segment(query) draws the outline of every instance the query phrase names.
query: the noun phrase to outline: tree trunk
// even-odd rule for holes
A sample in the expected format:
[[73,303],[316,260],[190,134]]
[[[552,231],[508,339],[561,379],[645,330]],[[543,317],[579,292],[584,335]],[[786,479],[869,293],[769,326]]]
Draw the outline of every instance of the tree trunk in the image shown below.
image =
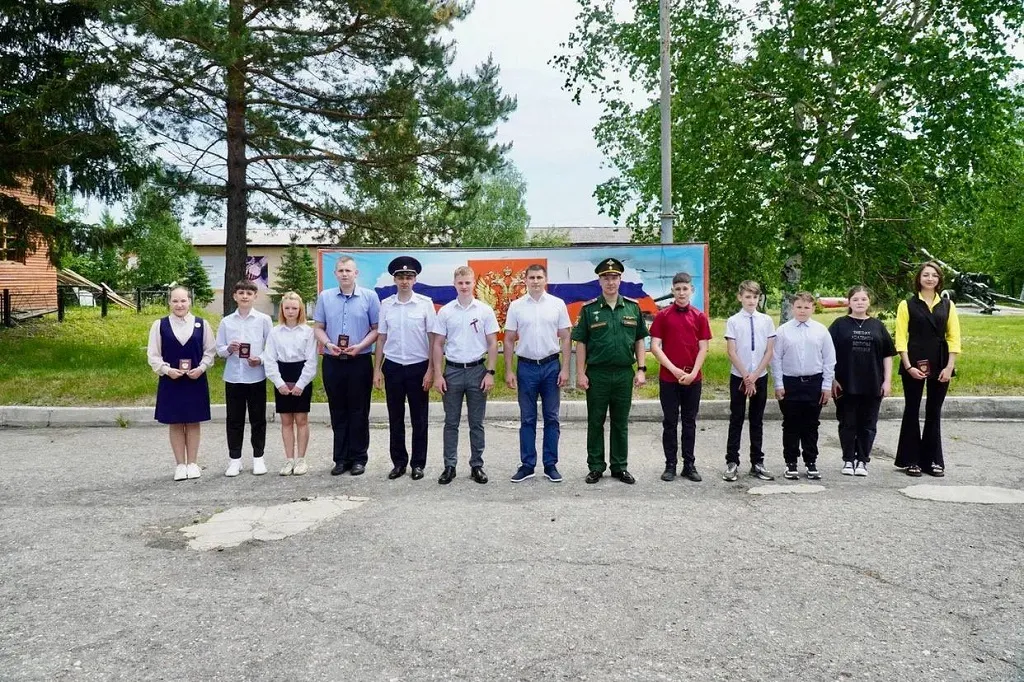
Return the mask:
[[[223,298],[223,311],[226,316],[236,308],[231,292],[236,282],[246,277],[245,267],[247,252],[247,202],[248,198],[245,117],[245,55],[237,52],[232,54],[226,73],[227,101],[226,149],[227,153],[226,216],[226,245]],[[242,41],[244,0],[229,0],[228,42],[235,46],[236,52]]]

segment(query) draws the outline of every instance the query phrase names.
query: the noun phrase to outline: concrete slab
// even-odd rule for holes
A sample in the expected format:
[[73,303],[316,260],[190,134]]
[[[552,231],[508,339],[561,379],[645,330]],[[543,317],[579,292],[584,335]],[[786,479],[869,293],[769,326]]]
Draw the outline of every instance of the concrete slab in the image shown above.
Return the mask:
[[309,530],[363,504],[369,498],[344,496],[328,496],[269,506],[243,506],[216,513],[206,521],[185,526],[179,530],[189,539],[188,548],[201,551],[234,547],[251,540],[266,541],[280,540],[292,535]]
[[1012,489],[992,486],[935,485],[927,484],[904,487],[899,492],[910,498],[946,502],[981,504],[1024,504],[1024,490]]
[[803,494],[811,494],[824,492],[828,489],[823,485],[800,483],[795,483],[791,484],[770,484],[762,485],[751,488],[748,492],[753,495]]
[[[109,426],[127,421],[130,426],[160,426],[153,419],[153,407],[92,407],[86,408],[62,407],[0,406],[0,426]],[[993,397],[967,397],[949,396],[944,405],[944,419],[1024,419],[1024,397],[999,396]],[[585,422],[587,414],[585,401],[580,392],[570,392],[561,402],[561,422]],[[659,400],[635,400],[631,410],[631,422],[659,422],[663,419]],[[706,421],[729,420],[729,401],[722,400],[702,400],[699,418]],[[487,408],[488,419],[515,420],[519,418],[518,404],[513,401],[490,401]],[[898,419],[902,418],[903,402],[901,398],[890,398],[883,401],[880,412],[881,419]],[[329,410],[326,403],[313,403],[309,418],[312,424],[330,424]],[[372,403],[370,415],[371,424],[384,427],[388,422],[386,404]],[[781,415],[776,401],[770,400],[766,407],[765,420],[771,422],[781,420]],[[444,415],[441,404],[431,403],[429,419],[432,424],[442,424]],[[212,421],[223,424],[225,417],[225,405],[216,404],[211,407]],[[834,406],[830,403],[822,412],[822,421],[829,421],[835,418]],[[277,421],[272,402],[267,407],[268,421]]]
[[27,406],[2,406],[3,422],[4,427],[27,427],[31,428],[46,427],[50,425],[50,421],[51,413],[54,408],[47,407]]

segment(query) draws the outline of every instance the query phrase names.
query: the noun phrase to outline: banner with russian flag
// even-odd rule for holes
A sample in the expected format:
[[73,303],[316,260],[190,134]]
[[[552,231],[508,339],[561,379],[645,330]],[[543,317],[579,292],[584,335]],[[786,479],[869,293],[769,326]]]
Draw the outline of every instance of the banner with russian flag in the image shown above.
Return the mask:
[[358,285],[375,289],[381,301],[397,291],[387,266],[399,254],[412,255],[424,266],[414,287],[415,291],[432,299],[438,308],[457,297],[452,278],[455,267],[469,265],[477,275],[476,297],[494,308],[499,322],[503,326],[509,304],[526,293],[525,269],[534,262],[544,265],[548,272],[548,292],[566,301],[571,319],[575,322],[582,304],[601,295],[601,288],[595,270],[598,263],[610,257],[619,259],[625,268],[620,289],[621,294],[638,301],[646,314],[652,316],[671,300],[671,281],[676,272],[685,271],[692,276],[695,291],[692,300],[696,307],[706,312],[708,305],[709,248],[703,243],[661,245],[621,245],[522,249],[406,249],[396,250],[360,249],[320,249],[318,253],[318,279],[321,290],[338,286],[334,271],[338,258],[345,254],[355,259]]

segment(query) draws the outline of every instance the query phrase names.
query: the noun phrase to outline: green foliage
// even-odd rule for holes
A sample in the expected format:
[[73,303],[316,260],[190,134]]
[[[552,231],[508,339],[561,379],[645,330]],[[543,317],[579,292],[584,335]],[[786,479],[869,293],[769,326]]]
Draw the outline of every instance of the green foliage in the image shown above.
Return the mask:
[[214,294],[208,274],[195,250],[190,245],[185,257],[184,268],[178,281],[179,285],[187,287],[192,293],[193,305],[199,308],[204,308],[214,300]]
[[34,251],[39,240],[48,245],[53,263],[74,249],[74,234],[85,228],[76,217],[48,216],[2,192],[6,189],[28,189],[42,202],[54,202],[56,196],[76,194],[108,200],[119,198],[143,180],[148,168],[138,160],[145,158],[109,108],[105,90],[120,81],[124,75],[122,53],[95,39],[98,14],[90,3],[26,0],[0,3],[0,171],[0,222],[6,225],[9,243],[22,252]]
[[74,248],[63,251],[59,257],[58,267],[69,269],[97,284],[104,283],[115,289],[123,285],[125,265],[119,249],[113,244],[122,238],[122,230],[108,213],[104,213],[99,225],[85,225],[81,220],[85,211],[75,205],[70,195],[63,193],[57,195],[55,206],[56,219],[66,225],[77,226],[69,231]]
[[572,244],[567,232],[563,230],[548,229],[534,234],[528,239],[528,245],[532,247],[542,248],[571,246]]
[[526,228],[529,224],[530,218],[525,206],[526,185],[520,173],[510,165],[500,171],[480,178],[480,191],[474,194],[462,211],[463,225],[461,233],[458,237],[457,245],[467,247],[521,247],[527,244]]
[[151,289],[165,288],[175,283],[181,284],[188,268],[189,261],[195,254],[191,244],[184,238],[178,219],[173,211],[170,198],[152,187],[148,187],[135,196],[127,221],[132,237],[125,245],[125,252],[134,256],[134,266],[127,271],[126,284],[132,288]]
[[273,292],[271,299],[276,307],[284,294],[290,291],[294,291],[302,297],[304,303],[308,304],[316,299],[317,293],[317,274],[310,251],[307,247],[299,245],[297,235],[292,235],[289,245],[286,249],[282,258],[281,263],[275,274]]
[[[698,0],[673,6],[672,153],[676,240],[699,240],[711,243],[712,298],[724,305],[740,279],[751,278],[783,291],[866,283],[889,301],[905,293],[907,264],[919,261],[918,247],[939,251],[971,230],[983,207],[994,230],[1006,235],[1016,208],[995,198],[1007,194],[1009,174],[995,171],[996,159],[1021,146],[1021,128],[1014,125],[1022,97],[1011,85],[1021,66],[1009,50],[1024,24],[1024,6],[1017,0],[938,0],[928,3],[879,3],[872,0],[786,0],[745,5],[723,0]],[[591,92],[605,107],[594,136],[617,173],[595,192],[602,210],[632,227],[638,242],[657,239],[660,204],[659,114],[656,100],[635,96],[657,91],[659,68],[658,3],[636,1],[632,18],[616,21],[613,0],[580,0],[579,25],[555,60],[576,100]]]

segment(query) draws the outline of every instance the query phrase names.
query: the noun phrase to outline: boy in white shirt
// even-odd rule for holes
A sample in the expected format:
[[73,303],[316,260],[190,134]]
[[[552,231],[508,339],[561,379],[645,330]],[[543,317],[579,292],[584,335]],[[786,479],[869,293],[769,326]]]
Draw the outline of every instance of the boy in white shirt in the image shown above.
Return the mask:
[[258,294],[256,284],[243,279],[234,285],[233,298],[237,305],[236,311],[223,318],[218,328],[216,342],[218,355],[226,359],[224,374],[226,411],[226,432],[230,462],[225,474],[228,478],[238,476],[241,470],[241,451],[244,438],[246,411],[251,425],[251,443],[253,451],[253,475],[263,475],[267,470],[263,457],[266,437],[266,375],[261,356],[273,326],[270,316],[252,309]]
[[810,292],[802,291],[795,294],[793,302],[793,318],[777,329],[775,348],[771,365],[776,397],[783,415],[783,452],[787,467],[783,477],[789,480],[798,480],[797,463],[802,454],[808,479],[817,480],[821,478],[816,462],[818,451],[818,428],[821,409],[830,399],[835,367],[835,351],[831,335],[826,327],[811,318],[816,300]]
[[745,414],[749,398],[750,475],[763,480],[774,480],[774,476],[764,467],[763,436],[763,417],[768,395],[767,368],[772,358],[776,335],[773,320],[757,310],[762,290],[757,282],[746,280],[739,285],[737,299],[743,308],[727,320],[726,328],[727,352],[731,363],[730,384],[730,415],[726,459],[727,467],[722,479],[732,482],[737,480],[740,461],[739,451]]

